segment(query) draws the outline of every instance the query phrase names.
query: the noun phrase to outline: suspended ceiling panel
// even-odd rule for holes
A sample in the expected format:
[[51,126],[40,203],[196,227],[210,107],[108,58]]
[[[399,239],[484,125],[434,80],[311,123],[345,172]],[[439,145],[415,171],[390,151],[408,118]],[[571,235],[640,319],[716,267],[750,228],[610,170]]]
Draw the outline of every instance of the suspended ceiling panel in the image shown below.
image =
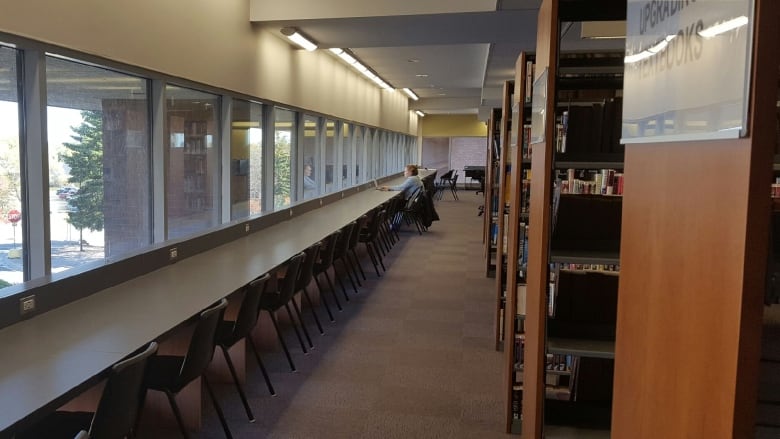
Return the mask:
[[320,0],[250,0],[250,13],[251,21],[267,21],[365,17],[372,17],[450,13],[488,11],[495,10],[497,0],[397,0],[391,1],[339,0],[324,1]]

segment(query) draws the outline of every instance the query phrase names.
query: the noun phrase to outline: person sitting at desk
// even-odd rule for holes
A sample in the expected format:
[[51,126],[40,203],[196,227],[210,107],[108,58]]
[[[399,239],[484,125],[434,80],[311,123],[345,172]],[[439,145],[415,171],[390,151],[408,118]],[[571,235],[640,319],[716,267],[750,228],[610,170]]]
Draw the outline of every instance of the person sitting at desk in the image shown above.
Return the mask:
[[387,191],[401,191],[404,199],[408,200],[417,190],[423,187],[422,181],[418,175],[418,167],[412,163],[405,166],[404,175],[406,179],[402,184],[394,186],[382,186],[377,189]]

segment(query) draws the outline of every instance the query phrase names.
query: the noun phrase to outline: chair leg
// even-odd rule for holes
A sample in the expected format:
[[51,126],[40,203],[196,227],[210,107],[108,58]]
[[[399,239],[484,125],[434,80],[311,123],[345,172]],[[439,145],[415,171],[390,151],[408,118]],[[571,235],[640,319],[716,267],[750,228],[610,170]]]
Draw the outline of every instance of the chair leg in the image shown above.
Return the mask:
[[305,323],[302,317],[302,314],[296,302],[294,296],[292,301],[291,299],[295,313],[297,316],[303,331],[305,337],[310,347],[313,348],[314,346]]
[[344,272],[346,273],[351,285],[352,285],[353,289],[356,294],[358,293],[357,287],[346,261],[345,262],[346,254],[345,256],[339,259],[341,261],[344,268]]
[[343,311],[343,309],[338,298],[333,282],[332,282],[328,273],[328,269],[323,272],[324,274],[327,282],[332,296],[333,296],[334,300],[336,303],[339,310],[339,311]]
[[346,251],[344,255],[347,265],[348,265],[351,272],[354,276],[354,278],[359,288],[363,286],[357,271],[357,269],[354,265],[352,259],[351,259],[349,251]]
[[361,263],[359,258],[358,257],[354,248],[350,250],[357,266],[358,267],[362,277],[365,282],[367,279]]
[[178,425],[182,434],[185,439],[189,439],[189,435],[185,426],[182,418],[181,413],[175,399],[175,395],[171,392],[166,390],[164,392],[166,395],[175,417]]
[[377,261],[374,255],[369,241],[367,241],[364,243],[368,254],[375,269],[376,273],[378,277],[381,277],[379,270]]
[[387,270],[383,263],[383,259],[381,254],[376,250],[378,246],[377,247],[376,241],[372,241],[371,244],[372,244],[371,248],[373,249],[378,261],[384,272],[388,271]]
[[293,327],[295,333],[304,354],[308,354],[308,349],[307,349],[299,330],[298,331],[297,323],[289,307],[289,304],[286,303],[284,306],[289,317],[291,322],[291,326]]
[[295,372],[296,368],[292,359],[289,351],[285,341],[280,330],[278,323],[274,314],[272,311],[268,311],[271,318],[273,324],[277,333],[278,338],[285,354],[292,371]]
[[241,400],[250,423],[255,423],[255,418],[247,400],[246,395],[240,383],[233,363],[226,346],[220,345],[221,350],[225,359]]
[[335,262],[334,260],[333,266],[334,276],[342,290],[344,296],[346,301],[349,302],[350,300],[348,295],[344,284],[341,278],[338,273]]
[[321,334],[324,335],[324,331],[315,309],[312,301],[310,297],[306,288],[305,287],[302,289],[303,297],[307,303],[310,309],[313,316],[315,322]]
[[273,387],[268,373],[257,350],[251,337],[247,337],[246,339],[251,349],[254,354],[269,391],[272,396],[276,396],[276,393]]
[[232,435],[229,428],[225,418],[224,414],[220,405],[208,380],[204,373],[201,377],[218,416],[224,432],[227,439],[232,439]]
[[[331,310],[327,303],[324,299],[325,295],[324,296],[324,291],[318,279],[318,275],[314,275],[314,279],[319,291],[321,300],[322,300],[328,314],[331,322],[334,322],[335,320]],[[341,306],[336,297],[336,302],[339,310],[342,310]]]

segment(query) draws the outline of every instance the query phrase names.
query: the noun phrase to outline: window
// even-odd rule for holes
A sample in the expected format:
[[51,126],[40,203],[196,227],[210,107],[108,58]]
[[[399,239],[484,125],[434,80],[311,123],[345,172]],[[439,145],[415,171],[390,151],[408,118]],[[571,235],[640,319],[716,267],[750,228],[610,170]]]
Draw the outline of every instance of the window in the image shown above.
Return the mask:
[[318,145],[319,141],[318,118],[310,115],[304,115],[304,124],[303,137],[301,142],[301,146],[303,150],[303,159],[301,163],[301,183],[303,198],[304,200],[314,198],[319,195],[319,185],[320,177],[316,172],[319,168],[319,150]]
[[341,188],[347,188],[351,186],[351,174],[350,170],[353,165],[352,156],[352,147],[351,136],[352,132],[350,124],[344,122],[342,126],[342,170],[340,174],[341,180]]
[[334,183],[334,171],[336,164],[336,143],[335,141],[337,133],[336,124],[333,120],[327,120],[325,124],[325,145],[323,158],[325,177],[325,189],[326,193],[330,193],[336,191],[336,186]]
[[261,213],[262,209],[262,168],[263,140],[262,121],[263,109],[261,104],[242,100],[234,99],[233,103],[231,129],[231,176],[230,180],[231,204],[231,219],[238,219]]
[[356,185],[365,181],[362,173],[365,173],[364,162],[363,162],[365,146],[364,128],[360,126],[355,126],[354,134],[353,135],[355,155],[355,170],[354,174],[355,178],[354,182]]
[[290,205],[292,195],[291,190],[292,177],[291,173],[292,167],[292,160],[295,140],[296,124],[296,112],[278,108],[274,108],[274,115],[275,120],[274,141],[274,205],[275,209],[282,208]]
[[125,254],[151,244],[149,119],[147,80],[101,68],[51,56],[46,56],[47,124],[49,152],[49,186],[52,272],[59,272],[107,257]]
[[23,282],[23,266],[22,249],[24,245],[21,223],[22,208],[22,185],[20,173],[19,111],[17,89],[18,82],[17,69],[17,50],[5,47],[0,47],[0,225],[2,232],[5,264],[0,273],[0,289]]
[[219,206],[220,182],[218,168],[220,162],[218,127],[219,96],[210,93],[169,85],[166,89],[166,131],[163,138],[169,141],[169,156],[167,180],[167,205],[168,235],[169,239],[192,235],[218,225],[219,218]]

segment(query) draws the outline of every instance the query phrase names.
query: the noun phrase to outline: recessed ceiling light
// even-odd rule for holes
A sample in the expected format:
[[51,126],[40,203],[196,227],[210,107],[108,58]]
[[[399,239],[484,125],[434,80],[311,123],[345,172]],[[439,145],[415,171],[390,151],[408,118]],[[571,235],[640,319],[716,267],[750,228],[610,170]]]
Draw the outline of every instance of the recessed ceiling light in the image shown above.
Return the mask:
[[438,93],[439,96],[446,96],[446,93]]
[[407,60],[407,62],[412,63],[416,63],[420,62],[420,60],[416,58],[411,58]]
[[429,76],[428,74],[417,74],[414,76],[418,77],[425,78]]

